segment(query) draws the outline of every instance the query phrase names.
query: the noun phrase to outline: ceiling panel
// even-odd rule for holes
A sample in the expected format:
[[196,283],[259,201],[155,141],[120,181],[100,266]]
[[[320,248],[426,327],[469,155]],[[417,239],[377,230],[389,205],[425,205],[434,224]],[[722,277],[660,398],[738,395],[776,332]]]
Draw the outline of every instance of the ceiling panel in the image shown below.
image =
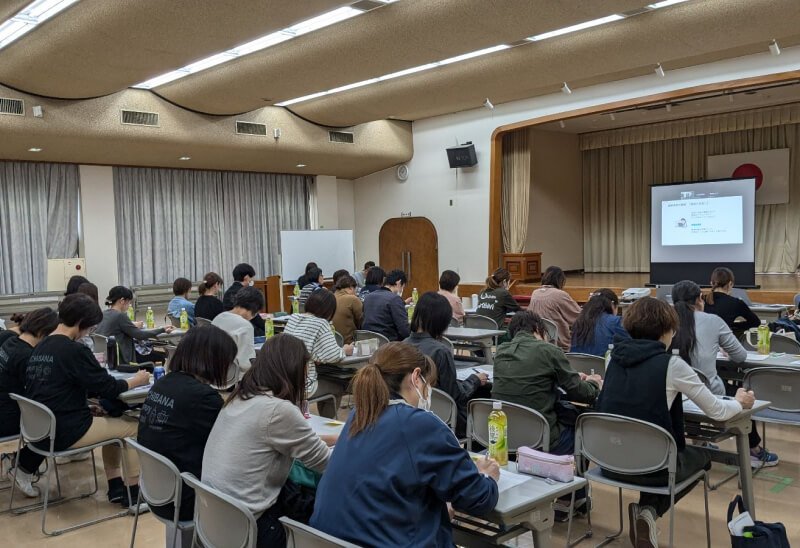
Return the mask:
[[335,0],[304,0],[300,1],[270,0],[82,0],[0,51],[0,82],[32,93],[54,97],[71,98],[91,97],[112,93],[269,33],[350,2]]
[[3,0],[0,4],[0,22],[2,22],[17,14],[21,9],[30,4],[32,0]]
[[269,104],[360,81],[493,46],[517,41],[529,36],[643,6],[648,0],[451,0],[401,0],[341,23],[158,88],[158,93],[181,105],[204,112],[220,114],[244,112]]
[[800,3],[795,0],[702,0],[648,13],[578,33],[529,44],[476,59],[298,104],[291,107],[298,114],[320,123],[336,126],[347,126],[365,121],[390,117],[412,120],[479,107],[487,96],[496,104],[556,92],[564,80],[575,88],[652,73],[655,64],[661,62],[666,70],[766,51],[768,43],[776,37],[783,46],[800,44]]

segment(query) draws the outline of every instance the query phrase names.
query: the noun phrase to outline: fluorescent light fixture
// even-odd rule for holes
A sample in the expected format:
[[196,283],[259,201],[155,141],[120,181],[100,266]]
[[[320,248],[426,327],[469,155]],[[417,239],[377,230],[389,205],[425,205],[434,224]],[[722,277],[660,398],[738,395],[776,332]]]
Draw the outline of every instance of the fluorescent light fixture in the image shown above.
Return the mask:
[[307,167],[306,164],[300,163],[295,166],[298,168],[302,168]]
[[647,7],[651,9],[658,9],[666,7],[685,2],[686,0],[661,0],[663,1],[656,2],[648,5]]
[[624,16],[620,14],[615,14],[592,20],[544,33],[526,38],[530,41],[539,41],[558,36],[578,31],[616,21],[624,19]]
[[36,0],[24,8],[14,16],[0,24],[0,49],[15,41],[32,30],[37,26],[70,6],[79,0]]
[[503,44],[491,47],[460,55],[443,60],[435,64],[440,66],[454,63],[470,59],[503,50],[508,49],[510,46]]
[[613,112],[612,111],[609,115],[609,117],[611,121],[615,121],[616,119],[615,113]]
[[28,149],[31,152],[41,152],[42,150],[42,148],[36,147],[32,147]]
[[563,129],[567,126],[563,120],[560,120],[559,123],[560,128]]
[[776,56],[780,55],[781,51],[779,46],[776,40],[774,38],[773,40],[769,46],[769,50],[772,55]]
[[572,90],[571,90],[566,82],[564,82],[561,88],[561,92],[568,95],[571,94],[572,94]]
[[345,6],[298,23],[293,26],[258,38],[229,50],[197,61],[179,69],[174,70],[133,86],[134,88],[151,89],[167,83],[250,54],[351,18],[365,12],[354,8]]
[[191,157],[187,156],[186,156],[179,157],[179,160],[182,161],[187,161],[191,159]]
[[655,74],[659,76],[660,77],[665,77],[665,72],[661,64],[660,63],[656,66],[655,70]]
[[488,109],[490,110],[494,110],[495,107],[494,106],[490,100],[489,98],[486,98],[483,103],[483,106]]

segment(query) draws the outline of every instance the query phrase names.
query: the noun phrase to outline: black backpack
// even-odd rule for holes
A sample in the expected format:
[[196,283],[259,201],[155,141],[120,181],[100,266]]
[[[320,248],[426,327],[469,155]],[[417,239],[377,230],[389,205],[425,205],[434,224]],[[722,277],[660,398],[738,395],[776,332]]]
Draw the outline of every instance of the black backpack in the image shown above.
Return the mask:
[[[753,526],[745,527],[743,536],[735,536],[731,535],[731,544],[732,548],[790,548],[785,527],[782,523],[767,523],[755,521]],[[728,522],[732,521],[734,512],[737,507],[739,513],[745,512],[742,497],[737,495],[730,504],[728,510]]]

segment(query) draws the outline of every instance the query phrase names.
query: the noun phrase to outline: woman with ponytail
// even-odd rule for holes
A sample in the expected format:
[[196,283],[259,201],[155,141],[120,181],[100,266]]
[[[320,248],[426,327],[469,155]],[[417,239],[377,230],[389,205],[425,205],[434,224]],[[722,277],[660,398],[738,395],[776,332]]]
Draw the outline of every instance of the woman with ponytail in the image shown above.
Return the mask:
[[195,317],[203,318],[213,322],[217,315],[224,311],[224,306],[221,300],[217,296],[222,289],[223,285],[223,281],[220,275],[214,272],[209,272],[204,276],[202,280],[198,285],[198,291],[199,297],[194,305]]
[[583,307],[572,328],[572,339],[570,351],[580,353],[602,356],[606,353],[609,344],[614,343],[614,337],[629,338],[628,334],[622,326],[621,317],[617,315],[619,300],[613,290],[606,288],[601,288],[592,293],[588,301]]
[[486,280],[486,285],[480,293],[476,307],[477,314],[491,318],[502,328],[504,324],[507,314],[519,311],[520,307],[509,291],[511,277],[509,271],[503,268],[497,268]]
[[318,489],[314,512],[310,524],[317,529],[361,546],[453,546],[452,532],[448,517],[448,503],[457,510],[478,516],[487,514],[497,504],[499,468],[495,461],[484,459],[473,462],[449,428],[429,410],[432,386],[436,381],[436,371],[432,361],[415,348],[405,343],[393,342],[380,347],[368,364],[355,375],[352,386],[355,406],[346,423]]
[[[760,319],[748,306],[743,300],[731,295],[735,282],[734,273],[726,267],[718,267],[711,274],[711,291],[703,297],[705,302],[704,308],[705,312],[716,315],[722,318],[735,335],[741,335],[745,330],[760,326]],[[736,321],[741,317],[744,321]]]

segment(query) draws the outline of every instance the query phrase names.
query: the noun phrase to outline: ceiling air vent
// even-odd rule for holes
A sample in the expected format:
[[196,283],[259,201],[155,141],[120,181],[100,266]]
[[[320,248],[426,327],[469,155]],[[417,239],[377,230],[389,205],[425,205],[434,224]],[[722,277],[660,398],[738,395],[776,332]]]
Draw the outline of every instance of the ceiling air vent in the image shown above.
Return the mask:
[[354,144],[354,134],[350,132],[333,131],[329,131],[329,138],[330,142],[337,143],[343,143]]
[[239,134],[249,135],[266,136],[267,134],[267,128],[265,124],[254,123],[250,122],[238,121],[236,123],[236,133]]
[[0,98],[0,114],[24,116],[24,101],[19,99],[4,98]]
[[121,112],[121,123],[125,125],[132,125],[156,127],[159,126],[159,113],[129,110],[122,109]]

